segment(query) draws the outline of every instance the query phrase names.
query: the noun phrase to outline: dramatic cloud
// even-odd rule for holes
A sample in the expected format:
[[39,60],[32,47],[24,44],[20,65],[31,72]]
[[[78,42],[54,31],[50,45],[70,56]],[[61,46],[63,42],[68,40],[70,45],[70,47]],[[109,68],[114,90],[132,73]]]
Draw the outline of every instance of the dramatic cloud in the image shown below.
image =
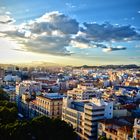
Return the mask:
[[22,30],[16,30],[14,31],[7,31],[8,35],[12,37],[13,39],[18,40],[18,41],[22,46],[22,50],[34,52],[39,53],[43,53],[55,55],[69,55],[72,53],[67,50],[67,46],[69,46],[70,38],[69,36],[65,35],[66,36],[61,36],[51,35],[51,36],[44,34],[34,34],[28,31]]
[[24,43],[25,45],[25,46],[29,46],[31,47],[26,47],[26,49],[26,50],[35,52],[40,53],[44,53],[58,55],[68,55],[72,54],[67,50],[67,47],[69,43],[69,38],[65,37],[53,36],[48,36],[42,35],[40,36],[39,36],[33,39],[29,40]]
[[107,41],[123,41],[138,40],[140,39],[140,35],[136,30],[134,27],[128,26],[111,25],[110,23],[99,24],[95,23],[87,24],[89,23],[84,23],[85,28],[81,28],[81,32],[85,33],[86,37],[91,40],[100,42]]
[[[125,50],[126,48],[121,46],[113,47],[108,47],[108,45],[105,45],[110,42],[117,41],[115,42],[123,41],[123,42],[131,40],[131,41],[140,39],[140,35],[133,26],[126,26],[112,25],[109,23],[100,24],[94,23],[89,24],[87,23],[82,24],[81,28],[80,26],[76,19],[73,19],[63,14],[56,11],[54,12],[47,13],[42,16],[41,17],[31,21],[17,25],[11,24],[15,20],[10,17],[10,13],[7,13],[7,15],[2,17],[0,17],[0,25],[3,24],[0,28],[0,33],[5,35],[5,37],[10,38],[14,40],[20,45],[21,45],[21,49],[17,49],[17,51],[28,51],[32,52],[48,54],[57,55],[71,55],[71,52],[67,49],[70,47],[76,47],[80,49],[95,48],[101,48],[105,52],[117,51],[121,50]],[[5,30],[3,30],[4,25],[5,26]],[[6,27],[12,27],[11,29]]]
[[118,47],[111,47],[105,48],[104,47],[103,52],[108,52],[121,50],[126,50],[126,47],[120,46],[116,46]]
[[69,55],[72,53],[67,50],[67,46],[69,46],[71,36],[79,31],[79,26],[78,22],[74,19],[72,19],[65,15],[61,13],[57,12],[50,12],[52,13],[47,13],[41,17],[33,21],[31,21],[28,23],[24,23],[18,26],[17,27],[15,30],[11,31],[7,31],[3,32],[5,33],[12,38],[19,41],[22,45],[22,49],[25,49],[26,51],[30,51],[34,52],[51,54],[60,55]]
[[30,28],[29,28],[31,32],[36,33],[41,33],[46,32],[50,34],[53,32],[51,31],[56,31],[60,32],[64,34],[76,34],[79,30],[79,23],[74,19],[72,19],[65,15],[61,13],[57,12],[50,12],[52,13],[47,13],[41,17],[36,20],[36,21],[31,24],[30,23]]

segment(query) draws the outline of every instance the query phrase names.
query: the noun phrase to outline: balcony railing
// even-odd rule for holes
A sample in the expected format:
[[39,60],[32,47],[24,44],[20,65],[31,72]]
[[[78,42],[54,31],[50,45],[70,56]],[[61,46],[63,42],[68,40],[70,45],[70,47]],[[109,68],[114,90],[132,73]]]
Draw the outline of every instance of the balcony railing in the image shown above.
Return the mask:
[[117,130],[116,130],[112,128],[105,128],[105,131],[109,132],[115,135],[117,135]]

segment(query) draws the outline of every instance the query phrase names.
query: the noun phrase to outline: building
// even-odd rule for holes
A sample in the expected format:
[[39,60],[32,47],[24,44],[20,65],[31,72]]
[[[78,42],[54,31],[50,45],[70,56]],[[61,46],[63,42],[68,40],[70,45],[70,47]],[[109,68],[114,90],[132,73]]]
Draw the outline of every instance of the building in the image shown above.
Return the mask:
[[16,94],[20,96],[21,98],[22,94],[23,94],[28,90],[31,95],[33,92],[40,92],[38,91],[42,90],[42,83],[41,82],[31,81],[23,81],[20,83],[16,83]]
[[1,68],[0,69],[0,78],[2,78],[3,79],[5,75],[5,70]]
[[112,118],[113,114],[113,103],[111,102],[106,102],[100,99],[92,98],[94,99],[88,100],[84,100],[76,101],[69,97],[65,98],[63,98],[62,119],[63,120],[67,122],[68,124],[72,125],[81,139],[88,140],[96,140],[97,138],[97,122],[102,119],[107,118]]
[[79,84],[77,88],[75,88],[72,90],[67,91],[67,94],[68,96],[73,98],[74,99],[80,100],[84,100],[99,96],[100,96],[100,92],[96,89],[98,88],[94,88],[93,85],[81,85]]
[[138,119],[136,118],[134,122],[133,131],[134,129],[133,134],[133,136],[134,140],[140,140],[140,119]]
[[[40,94],[40,92],[42,89],[42,83],[34,81],[23,81],[19,83],[16,83],[16,100],[15,98],[18,107],[18,111],[21,113],[23,113],[25,109],[25,113],[23,114],[28,117],[29,117],[28,113],[26,112],[29,112],[29,104],[26,102],[25,97],[27,97],[27,93],[29,98],[30,99],[34,99],[37,94]],[[23,94],[23,98],[22,96]]]
[[37,115],[44,115],[51,118],[61,118],[62,110],[62,105],[63,95],[61,95],[58,93],[47,93],[43,95],[36,96],[36,100],[31,101],[30,104],[30,117],[33,117]]
[[39,78],[35,78],[35,81],[48,84],[49,86],[51,84],[52,85],[56,84],[57,79],[53,78],[45,77],[37,77]]
[[132,131],[134,119],[131,117],[118,117],[120,118],[108,119],[99,121],[98,126],[98,138],[104,137],[108,139],[115,140],[130,140],[132,137]]

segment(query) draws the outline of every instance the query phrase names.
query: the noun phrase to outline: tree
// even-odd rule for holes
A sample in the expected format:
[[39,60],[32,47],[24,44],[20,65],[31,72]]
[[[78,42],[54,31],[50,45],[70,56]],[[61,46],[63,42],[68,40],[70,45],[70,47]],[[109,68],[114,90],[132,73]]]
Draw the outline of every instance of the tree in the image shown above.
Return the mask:
[[19,140],[34,140],[32,139],[39,140],[76,140],[77,138],[76,134],[73,129],[73,128],[68,125],[68,124],[63,121],[56,119],[51,119],[44,116],[39,116],[41,117],[37,117],[29,121],[25,120],[24,121],[20,121],[16,120],[17,121],[11,122],[1,123],[0,128],[0,139],[3,140],[12,140],[10,139]]
[[101,136],[97,139],[100,140],[110,140],[112,139],[108,139],[104,136]]
[[36,139],[43,140],[47,139],[48,140],[76,140],[76,134],[73,129],[73,128],[68,125],[68,124],[63,121],[56,119],[51,119],[44,116],[43,116],[35,118],[31,121],[30,125],[32,129],[32,135],[36,137]]
[[4,91],[2,91],[4,90],[0,88],[0,100],[7,100],[8,102],[9,98],[8,94]]
[[70,126],[65,122],[58,119],[51,119],[45,116],[43,116],[37,117],[31,120],[23,120],[21,121],[17,120],[17,113],[18,115],[17,107],[15,103],[11,103],[8,101],[4,99],[6,99],[3,93],[3,91],[0,91],[0,100],[0,140],[13,140],[11,139],[18,140],[34,140],[32,139],[39,140],[76,140],[77,138],[76,134],[71,126]]
[[5,124],[13,122],[17,119],[17,108],[15,107],[9,108],[5,106],[0,106],[0,123]]

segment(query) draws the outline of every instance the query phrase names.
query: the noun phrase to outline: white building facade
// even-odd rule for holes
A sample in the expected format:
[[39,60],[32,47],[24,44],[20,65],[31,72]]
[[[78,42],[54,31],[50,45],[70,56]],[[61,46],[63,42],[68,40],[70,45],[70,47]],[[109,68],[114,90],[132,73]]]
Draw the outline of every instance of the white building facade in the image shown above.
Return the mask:
[[90,100],[76,101],[68,97],[63,99],[62,116],[62,120],[66,121],[68,124],[72,125],[74,129],[75,129],[80,138],[84,140],[96,140],[97,138],[97,125],[99,120],[107,118],[112,118],[113,116],[113,103],[111,102],[104,102],[103,100],[94,98]]

